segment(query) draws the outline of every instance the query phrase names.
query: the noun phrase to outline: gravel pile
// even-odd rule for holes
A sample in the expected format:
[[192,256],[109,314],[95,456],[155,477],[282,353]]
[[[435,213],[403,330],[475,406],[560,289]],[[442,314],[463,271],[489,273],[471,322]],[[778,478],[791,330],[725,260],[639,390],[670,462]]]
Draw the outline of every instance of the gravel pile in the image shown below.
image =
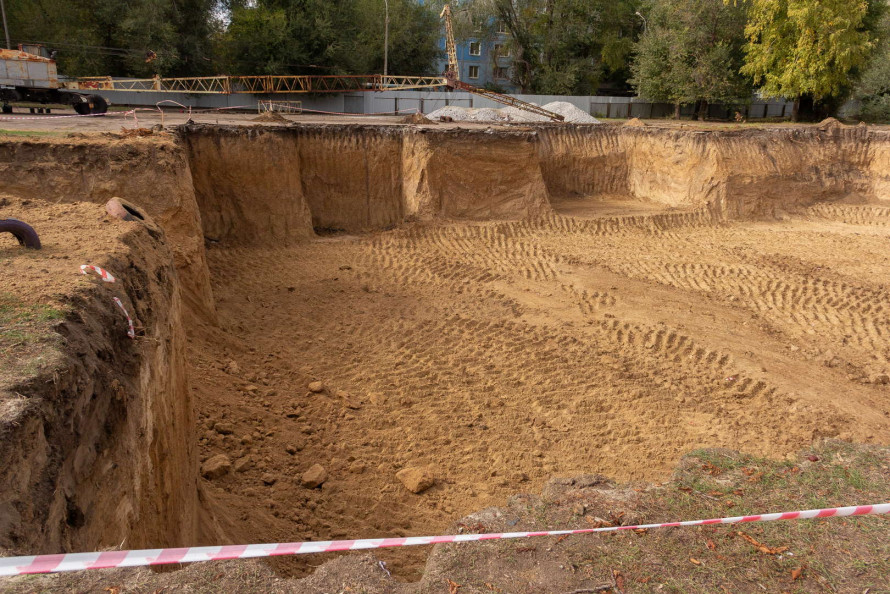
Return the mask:
[[[484,108],[476,109],[470,109],[457,106],[446,106],[431,113],[426,116],[429,120],[438,121],[443,117],[448,117],[457,122],[461,121],[484,122],[518,122],[523,123],[546,122],[551,121],[549,117],[525,111],[512,106],[501,109]],[[601,123],[596,119],[570,103],[557,101],[542,106],[547,110],[564,116],[567,123]]]
[[597,119],[570,103],[566,102],[556,101],[543,106],[544,109],[565,116],[565,122],[574,123],[601,123]]

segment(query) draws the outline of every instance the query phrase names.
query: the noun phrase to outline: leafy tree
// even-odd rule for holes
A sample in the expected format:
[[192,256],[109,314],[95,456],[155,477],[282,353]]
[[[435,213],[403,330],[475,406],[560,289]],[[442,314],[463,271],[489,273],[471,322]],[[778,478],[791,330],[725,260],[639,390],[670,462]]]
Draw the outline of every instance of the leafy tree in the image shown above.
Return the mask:
[[673,103],[676,107],[675,116],[679,117],[680,105],[697,102],[700,108],[699,117],[706,116],[708,104],[714,102],[732,102],[749,96],[751,91],[750,80],[739,72],[743,62],[744,31],[746,14],[746,3],[727,4],[722,0],[655,0],[647,19],[647,29],[636,47],[636,56],[631,69],[631,83],[639,95],[654,101]]
[[793,120],[798,120],[802,97],[807,97],[819,101],[842,96],[849,91],[851,81],[866,63],[875,46],[874,30],[879,12],[883,9],[884,0],[752,0],[747,28],[746,62],[742,71],[751,76],[765,95],[794,100]]
[[860,115],[864,120],[873,121],[890,122],[890,16],[886,16],[880,28],[880,44],[873,57],[870,64],[865,70],[854,94],[855,98],[861,102]]
[[[128,75],[135,76],[200,74],[210,70],[210,36],[214,23],[215,0],[143,0],[139,2],[118,3],[95,0],[5,0],[12,42],[43,42],[50,48],[58,51],[59,72],[68,75]],[[147,61],[148,51],[154,52],[154,59]]]
[[[384,4],[382,0],[260,0],[253,4],[233,6],[230,24],[218,41],[226,70],[243,73],[312,74],[369,73],[382,72],[384,51]],[[438,16],[431,9],[410,0],[389,0],[389,74],[417,75],[431,73],[439,52],[437,45],[439,30]]]
[[461,5],[471,12],[476,23],[485,23],[489,30],[503,23],[510,37],[509,43],[513,59],[512,79],[523,91],[545,94],[593,94],[605,80],[623,85],[628,73],[626,69],[633,43],[633,38],[641,23],[634,14],[643,0],[470,0]]

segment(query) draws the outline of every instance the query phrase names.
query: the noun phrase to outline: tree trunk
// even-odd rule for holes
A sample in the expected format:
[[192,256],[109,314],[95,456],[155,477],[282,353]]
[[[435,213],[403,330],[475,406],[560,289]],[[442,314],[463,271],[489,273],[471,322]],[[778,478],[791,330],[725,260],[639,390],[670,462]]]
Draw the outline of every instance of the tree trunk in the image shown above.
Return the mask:
[[801,101],[799,97],[794,100],[792,110],[792,122],[799,122],[800,107]]
[[708,101],[703,99],[699,102],[697,118],[700,121],[705,121],[707,118],[709,105]]
[[679,120],[681,117],[681,107],[680,103],[676,103],[675,106],[674,115],[674,119]]

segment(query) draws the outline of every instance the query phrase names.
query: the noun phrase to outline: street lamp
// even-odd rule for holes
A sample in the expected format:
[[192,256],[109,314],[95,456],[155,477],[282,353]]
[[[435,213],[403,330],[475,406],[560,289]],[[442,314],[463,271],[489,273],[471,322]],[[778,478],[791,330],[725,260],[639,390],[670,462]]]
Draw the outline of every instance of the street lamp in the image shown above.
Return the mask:
[[385,8],[385,28],[384,51],[384,57],[383,76],[386,77],[388,73],[388,35],[389,23],[388,0],[384,0]]
[[5,7],[3,0],[0,0],[0,12],[2,12],[2,18],[3,24],[6,40],[7,49],[11,49],[11,45],[9,35],[7,24],[7,20],[6,16]]
[[636,10],[635,15],[641,18],[643,22],[643,28],[644,26],[643,32],[645,33],[647,29],[647,22],[645,17],[638,11],[637,12]]

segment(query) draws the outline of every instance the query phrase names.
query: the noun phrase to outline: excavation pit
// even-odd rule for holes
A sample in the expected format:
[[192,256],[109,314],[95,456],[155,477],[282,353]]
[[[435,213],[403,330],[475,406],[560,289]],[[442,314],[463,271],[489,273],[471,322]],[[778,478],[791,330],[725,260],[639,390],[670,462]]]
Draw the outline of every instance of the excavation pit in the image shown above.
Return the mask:
[[[3,291],[66,311],[58,352],[80,361],[96,353],[95,367],[66,371],[96,427],[67,424],[68,398],[33,407],[56,368],[38,366],[7,381],[2,452],[22,443],[47,453],[1,469],[3,496],[21,520],[1,525],[0,546],[24,553],[117,546],[146,546],[392,537],[442,532],[463,516],[522,492],[537,492],[550,477],[597,473],[622,481],[664,481],[682,454],[701,447],[725,447],[765,457],[788,457],[822,437],[890,444],[886,378],[890,353],[887,241],[890,236],[890,134],[879,130],[840,127],[706,132],[611,126],[577,128],[545,125],[480,131],[392,126],[184,127],[174,137],[3,142],[0,148],[0,173],[9,195],[0,215],[15,207],[53,229],[42,254],[25,256],[1,243]],[[97,281],[78,279],[56,290],[27,293],[45,275],[78,275],[84,263],[103,265],[118,276],[141,330],[135,342],[121,334],[125,324]],[[427,550],[380,553],[401,579],[417,579]],[[153,224],[105,218],[101,205],[115,195],[137,206]],[[396,475],[405,469],[424,469],[436,481],[415,494]],[[95,237],[122,242],[88,254],[93,263],[59,259],[95,245]],[[300,575],[310,569],[304,560],[278,564],[279,571]],[[303,479],[313,465],[324,467],[324,482]],[[107,493],[84,485],[108,479]],[[144,525],[163,516],[168,523],[146,531]],[[73,330],[83,341],[71,352]],[[118,378],[117,361],[130,361]]]

